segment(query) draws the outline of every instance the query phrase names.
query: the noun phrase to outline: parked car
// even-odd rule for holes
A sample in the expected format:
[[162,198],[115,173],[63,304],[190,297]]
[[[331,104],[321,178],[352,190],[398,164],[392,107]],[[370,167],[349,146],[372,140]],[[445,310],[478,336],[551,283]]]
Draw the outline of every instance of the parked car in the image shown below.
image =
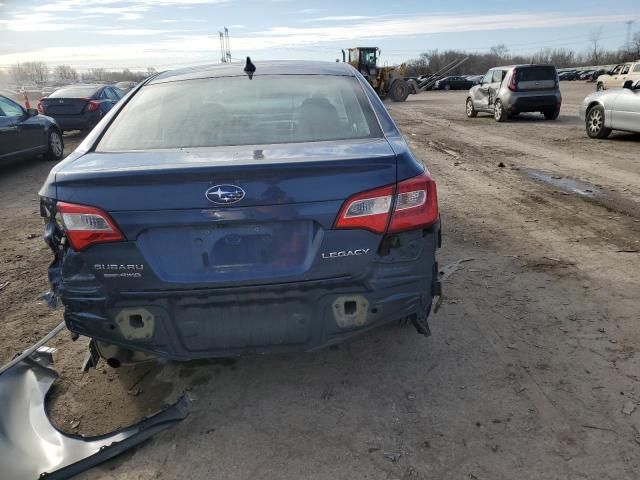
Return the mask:
[[122,91],[123,93],[127,93],[137,85],[137,82],[129,81],[121,81],[123,82],[118,82],[113,86],[115,87]]
[[493,113],[495,120],[499,122],[505,121],[514,115],[524,112],[540,112],[549,120],[556,119],[559,114],[562,101],[556,69],[553,65],[543,65],[528,64],[493,68],[488,71],[480,84],[471,88],[466,101],[466,113],[468,117],[476,117],[479,112]]
[[47,97],[41,98],[37,109],[42,113],[55,118],[58,123],[63,130],[92,130],[101,119],[124,95],[119,89],[106,85],[74,85],[61,88],[55,91]]
[[465,90],[470,88],[473,86],[473,82],[472,82],[465,77],[459,76],[449,76],[441,79],[435,82],[433,89],[436,90],[440,89],[443,90]]
[[571,81],[576,80],[578,74],[577,70],[569,70],[565,71],[559,72],[559,80],[566,81]]
[[600,75],[597,80],[597,91],[615,88],[622,88],[626,81],[630,80],[634,83],[640,80],[640,61],[635,62],[629,62],[616,65],[615,67],[605,74]]
[[480,83],[484,76],[482,75],[470,75],[466,76],[467,80],[468,80],[472,82],[472,85],[476,85]]
[[606,70],[604,69],[597,69],[599,70],[595,70],[591,76],[587,81],[594,82],[602,75],[606,73]]
[[6,164],[21,159],[43,154],[46,159],[56,161],[62,158],[64,146],[60,128],[53,119],[45,116],[39,115],[37,110],[33,109],[26,110],[19,104],[7,97],[0,95],[0,164]]
[[586,80],[590,79],[593,74],[596,71],[594,70],[587,70],[579,72],[578,79],[579,80]]
[[579,110],[580,118],[584,121],[587,134],[592,138],[606,138],[614,130],[619,130],[640,133],[640,81],[627,80],[622,89],[614,89],[594,93],[586,97]]
[[61,297],[69,330],[96,339],[99,352],[114,366],[130,356],[108,353],[137,351],[177,359],[236,355],[248,350],[261,352],[315,348],[336,343],[377,326],[402,319],[412,322],[421,334],[429,334],[427,322],[433,295],[439,291],[435,254],[441,238],[435,182],[418,158],[414,157],[374,90],[356,70],[342,62],[256,62],[252,79],[236,63],[166,72],[147,80],[131,97],[108,113],[110,121],[96,128],[70,157],[55,167],[39,192],[50,245],[58,253],[50,271],[53,291]]

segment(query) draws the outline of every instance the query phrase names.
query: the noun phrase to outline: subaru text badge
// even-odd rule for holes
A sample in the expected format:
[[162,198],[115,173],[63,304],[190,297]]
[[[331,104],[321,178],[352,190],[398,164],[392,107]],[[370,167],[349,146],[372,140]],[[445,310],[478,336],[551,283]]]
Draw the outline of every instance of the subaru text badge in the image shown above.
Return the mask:
[[209,188],[205,193],[206,198],[210,201],[216,204],[223,205],[233,204],[242,200],[245,196],[245,191],[240,187],[230,184],[222,184],[218,185],[215,185]]

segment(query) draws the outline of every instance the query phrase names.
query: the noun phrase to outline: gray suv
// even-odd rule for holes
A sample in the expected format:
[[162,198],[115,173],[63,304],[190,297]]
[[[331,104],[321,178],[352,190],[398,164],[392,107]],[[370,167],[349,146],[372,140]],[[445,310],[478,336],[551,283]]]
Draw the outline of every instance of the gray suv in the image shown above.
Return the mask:
[[470,89],[466,102],[466,113],[468,117],[476,117],[479,112],[492,113],[496,121],[502,122],[522,112],[540,112],[549,120],[556,119],[559,114],[562,102],[557,71],[553,65],[540,65],[529,64],[491,68],[479,84],[474,86]]

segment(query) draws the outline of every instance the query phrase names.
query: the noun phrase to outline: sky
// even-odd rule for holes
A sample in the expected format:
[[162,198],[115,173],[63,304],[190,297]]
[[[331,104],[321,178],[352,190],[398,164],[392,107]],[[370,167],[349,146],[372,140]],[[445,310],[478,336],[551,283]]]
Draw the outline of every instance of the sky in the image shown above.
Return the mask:
[[356,46],[378,46],[381,50],[380,62],[396,65],[428,50],[461,49],[481,53],[498,44],[505,44],[512,53],[525,54],[544,48],[569,48],[581,51],[588,49],[592,32],[599,29],[604,48],[617,49],[626,42],[627,21],[634,21],[631,32],[640,31],[640,2],[636,0],[538,0],[534,1],[470,0],[447,1],[302,0],[0,0],[0,67],[7,67],[18,62],[44,60],[50,65],[67,64],[82,71],[90,67],[144,69],[150,66],[160,70],[220,62],[220,44],[218,31],[229,28],[231,56],[237,61],[248,55],[254,60],[283,59],[335,60],[341,56],[339,49]]

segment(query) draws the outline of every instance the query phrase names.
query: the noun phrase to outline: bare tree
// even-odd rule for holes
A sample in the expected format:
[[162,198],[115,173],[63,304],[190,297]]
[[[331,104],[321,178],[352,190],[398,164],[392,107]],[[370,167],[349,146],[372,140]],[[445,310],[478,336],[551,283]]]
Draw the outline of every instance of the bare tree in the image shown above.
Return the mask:
[[38,84],[41,84],[47,81],[49,74],[49,70],[46,62],[40,61],[34,61],[32,62],[25,62],[22,66],[26,73],[27,78],[32,81]]
[[105,69],[103,68],[91,68],[93,69],[89,69],[89,74],[97,81],[103,81],[106,77],[107,73]]
[[148,67],[147,70],[147,76],[151,76],[156,74],[157,72],[157,70],[156,69],[152,67]]
[[599,65],[602,59],[604,52],[601,42],[602,36],[602,27],[592,30],[590,34],[589,39],[591,45],[590,50],[590,62],[594,65]]
[[21,83],[28,80],[23,66],[19,63],[14,64],[16,65],[12,65],[9,71],[9,75],[13,81],[13,82],[17,83]]
[[10,68],[10,75],[15,83],[19,83],[29,81],[39,84],[46,82],[48,78],[49,72],[47,64],[42,61],[34,61],[32,62],[18,63]]
[[635,32],[629,46],[630,52],[633,58],[633,60],[638,59],[640,59],[640,31],[636,32]]
[[64,80],[73,81],[77,80],[78,76],[77,71],[68,65],[59,65],[54,68],[54,75],[60,80]]

